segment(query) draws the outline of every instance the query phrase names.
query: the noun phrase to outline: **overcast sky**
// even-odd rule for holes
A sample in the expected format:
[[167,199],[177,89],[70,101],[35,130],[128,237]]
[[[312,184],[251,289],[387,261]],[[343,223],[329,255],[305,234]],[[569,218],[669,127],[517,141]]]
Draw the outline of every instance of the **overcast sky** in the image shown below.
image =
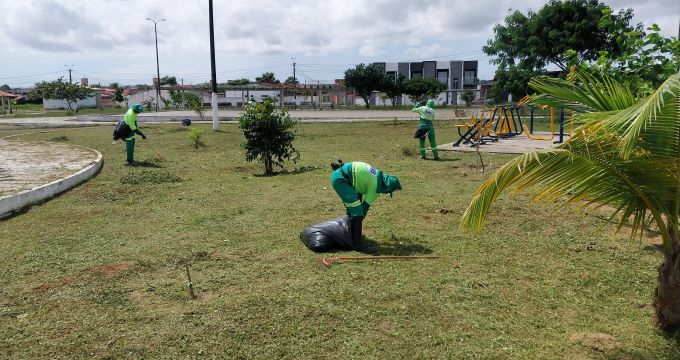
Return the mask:
[[[272,71],[280,81],[292,75],[292,57],[297,62],[297,80],[311,82],[342,78],[344,70],[359,63],[425,60],[478,60],[480,64],[479,79],[491,79],[495,70],[481,48],[492,35],[492,25],[502,22],[510,9],[537,10],[547,1],[539,0],[510,1],[506,0],[356,0],[236,1],[214,0],[215,34],[218,82],[244,77],[252,79],[266,71]],[[6,83],[13,87],[28,86],[40,80],[53,80],[60,76],[68,77],[66,66],[74,68],[73,79],[88,77],[91,83],[150,84],[156,72],[153,23],[147,17],[168,20],[157,25],[161,76],[174,75],[188,84],[209,81],[210,75],[208,0],[0,0],[0,84]],[[677,36],[680,17],[680,0],[604,0],[614,9],[633,7],[636,15],[635,21],[647,26],[656,21],[665,36]]]

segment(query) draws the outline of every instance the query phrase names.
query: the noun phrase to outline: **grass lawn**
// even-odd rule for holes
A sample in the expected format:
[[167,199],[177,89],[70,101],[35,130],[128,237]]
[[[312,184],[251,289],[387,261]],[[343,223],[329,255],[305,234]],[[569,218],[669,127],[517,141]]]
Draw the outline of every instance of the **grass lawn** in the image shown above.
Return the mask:
[[[75,116],[75,112],[68,110],[47,110],[43,109],[42,105],[30,104],[22,104],[13,109],[13,114],[7,114],[3,116],[0,116],[0,119],[22,118],[41,117],[56,117]],[[111,107],[99,109],[93,108],[88,108],[80,109],[78,113],[80,115],[105,114],[122,114],[126,112],[128,108],[109,108]]]
[[[275,177],[262,177],[263,165],[244,162],[241,133],[235,125],[223,125],[219,133],[206,129],[205,148],[191,149],[187,139],[188,129],[177,125],[140,125],[150,140],[137,142],[137,160],[149,159],[146,167],[124,167],[124,143],[111,144],[111,127],[65,129],[22,137],[31,140],[46,140],[66,136],[70,142],[96,148],[104,154],[105,164],[96,178],[27,212],[0,222],[0,358],[58,358],[69,359],[112,358],[383,359],[442,358],[543,359],[654,359],[679,357],[677,343],[656,330],[650,301],[661,257],[653,239],[629,240],[624,236],[611,236],[614,226],[599,217],[557,205],[527,203],[528,196],[503,197],[494,208],[482,234],[461,233],[456,226],[474,190],[489,174],[475,173],[475,154],[446,153],[442,162],[417,160],[413,135],[415,122],[360,123],[299,125],[296,144],[302,158]],[[391,198],[383,195],[374,203],[364,224],[366,237],[378,245],[383,255],[440,255],[438,260],[338,262],[328,269],[317,264],[319,256],[306,249],[297,236],[304,227],[343,214],[342,205],[329,183],[331,161],[340,157],[344,160],[362,160],[400,178],[404,189]],[[197,300],[189,299],[182,259],[189,256]],[[437,132],[440,143],[455,141],[453,122],[440,122]],[[490,170],[496,169],[511,156],[484,154]],[[156,163],[149,143],[167,159]],[[21,131],[5,129],[0,136]]]

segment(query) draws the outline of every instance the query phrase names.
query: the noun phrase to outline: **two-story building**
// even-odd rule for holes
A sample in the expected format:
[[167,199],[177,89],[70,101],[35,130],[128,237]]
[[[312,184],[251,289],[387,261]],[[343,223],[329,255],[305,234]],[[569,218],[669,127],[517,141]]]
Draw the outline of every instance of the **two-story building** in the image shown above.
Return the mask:
[[[448,61],[434,61],[404,62],[390,63],[382,62],[374,63],[384,68],[386,74],[396,79],[400,74],[407,79],[411,79],[420,77],[425,78],[435,79],[446,85],[446,90],[440,94],[437,100],[441,104],[461,104],[460,96],[464,90],[472,90],[475,94],[476,98],[479,97],[478,82],[478,60],[465,61],[452,60]],[[388,100],[383,104],[384,100],[376,93],[370,100],[372,105],[387,105],[391,102]],[[402,95],[398,100],[398,105],[410,105],[411,103],[406,95]]]

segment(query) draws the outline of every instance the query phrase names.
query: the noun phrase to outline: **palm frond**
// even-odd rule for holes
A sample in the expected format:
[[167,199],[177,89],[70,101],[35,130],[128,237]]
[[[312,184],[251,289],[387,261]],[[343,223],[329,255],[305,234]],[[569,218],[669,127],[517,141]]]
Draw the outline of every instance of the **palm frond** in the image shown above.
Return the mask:
[[[664,145],[668,145],[668,140],[677,145],[680,126],[680,113],[677,108],[680,100],[680,73],[677,73],[664,82],[655,92],[637,104],[628,108],[612,117],[608,122],[607,128],[622,134],[624,140],[620,149],[621,155],[625,158],[629,157],[637,145],[640,139],[652,140],[656,138],[661,139]],[[678,157],[678,147],[666,148]]]
[[[639,164],[623,161],[615,161],[616,149],[607,146],[599,147],[592,143],[590,151],[584,146],[565,148],[560,148],[548,151],[527,153],[512,160],[501,168],[478,189],[461,219],[460,228],[464,230],[480,231],[492,205],[504,191],[511,189],[515,192],[535,190],[534,200],[552,202],[562,199],[567,204],[578,204],[591,205],[607,204],[619,209],[624,209],[623,213],[626,217],[633,216],[634,231],[639,231],[641,223],[650,211],[659,215],[659,208],[664,206],[664,201],[651,196],[630,177],[629,172]],[[668,185],[672,178],[660,176],[656,179],[659,184]],[[662,199],[667,197],[664,192]]]
[[537,91],[538,95],[533,95],[530,103],[536,105],[547,105],[571,110],[581,113],[600,111],[611,111],[625,109],[635,104],[636,99],[629,88],[606,75],[599,75],[582,72],[576,72],[574,77],[577,82],[555,78],[551,78],[543,76],[536,77],[529,82],[529,86]]

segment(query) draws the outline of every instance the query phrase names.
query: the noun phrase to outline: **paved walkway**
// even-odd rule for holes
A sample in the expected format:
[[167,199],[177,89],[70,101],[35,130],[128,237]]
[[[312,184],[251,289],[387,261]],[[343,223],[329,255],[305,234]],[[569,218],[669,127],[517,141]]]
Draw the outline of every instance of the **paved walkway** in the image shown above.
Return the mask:
[[0,198],[34,188],[68,176],[77,172],[92,164],[97,158],[97,153],[89,149],[68,144],[53,142],[29,142],[7,138],[0,140],[0,190]]
[[[532,151],[546,149],[558,146],[559,144],[552,143],[558,139],[558,136],[551,140],[534,140],[528,139],[523,133],[517,136],[503,139],[500,139],[495,142],[489,142],[479,147],[479,152],[521,154]],[[456,147],[453,146],[454,142],[437,146],[437,149],[444,151],[451,151],[472,152],[476,152],[476,147],[472,146],[469,144],[462,144]],[[548,137],[548,133],[535,132],[535,136]],[[568,140],[569,136],[565,136],[564,141]]]

